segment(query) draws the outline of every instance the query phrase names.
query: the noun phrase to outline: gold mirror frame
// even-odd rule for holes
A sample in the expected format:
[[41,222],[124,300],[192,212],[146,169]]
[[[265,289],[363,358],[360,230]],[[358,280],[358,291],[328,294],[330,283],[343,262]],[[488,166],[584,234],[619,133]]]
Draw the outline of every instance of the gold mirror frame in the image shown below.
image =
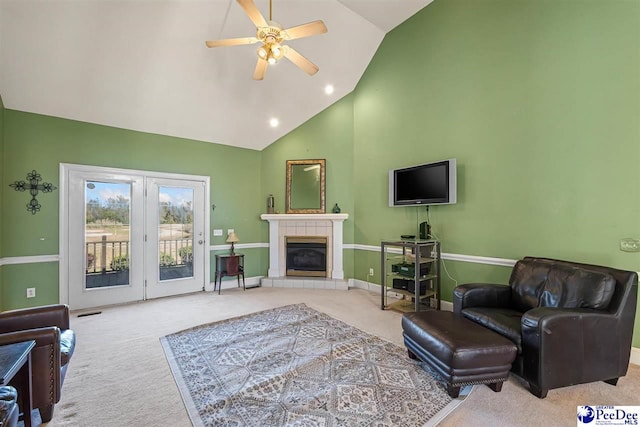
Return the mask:
[[[309,214],[316,213],[325,213],[325,159],[312,159],[308,160],[286,160],[286,213],[305,213]],[[296,187],[294,180],[297,172],[303,166],[302,171],[306,171],[320,168],[318,184],[319,199],[317,204],[314,203],[313,206],[297,206],[292,203],[292,190],[295,191]]]

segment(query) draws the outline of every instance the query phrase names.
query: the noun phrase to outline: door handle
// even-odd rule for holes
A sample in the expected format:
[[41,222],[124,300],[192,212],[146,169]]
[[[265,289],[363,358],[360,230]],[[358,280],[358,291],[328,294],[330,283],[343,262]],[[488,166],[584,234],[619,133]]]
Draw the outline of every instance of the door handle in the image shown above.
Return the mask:
[[203,244],[203,240],[199,240],[198,243],[202,245]]

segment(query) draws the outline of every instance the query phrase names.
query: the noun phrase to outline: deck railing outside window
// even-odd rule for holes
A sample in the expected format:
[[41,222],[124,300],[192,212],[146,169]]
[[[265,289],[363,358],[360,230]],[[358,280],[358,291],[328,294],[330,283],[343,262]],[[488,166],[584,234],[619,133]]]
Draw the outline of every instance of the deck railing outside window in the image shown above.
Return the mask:
[[[128,269],[130,250],[129,241],[107,241],[107,236],[102,236],[101,242],[86,242],[86,274],[105,273]],[[161,267],[182,266],[193,262],[192,247],[193,239],[178,239],[174,240],[159,240],[160,256],[159,263]]]

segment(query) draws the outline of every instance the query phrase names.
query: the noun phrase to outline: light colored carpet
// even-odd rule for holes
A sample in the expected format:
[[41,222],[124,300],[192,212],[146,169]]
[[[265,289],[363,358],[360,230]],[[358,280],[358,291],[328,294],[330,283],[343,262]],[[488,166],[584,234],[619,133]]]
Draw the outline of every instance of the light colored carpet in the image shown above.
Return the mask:
[[[106,308],[98,315],[83,317],[72,316],[71,323],[77,334],[77,345],[62,391],[62,399],[56,406],[50,427],[67,426],[100,427],[119,426],[192,426],[159,341],[160,337],[198,325],[289,304],[303,303],[369,333],[402,346],[401,313],[379,310],[380,295],[361,290],[342,291],[305,289],[256,288],[245,291],[238,289],[224,289],[222,294],[203,293]],[[621,379],[616,387],[601,382],[564,388],[550,391],[546,399],[536,399],[513,375],[499,394],[484,386],[475,386],[470,394],[440,425],[445,426],[575,426],[577,405],[640,405],[640,367],[632,366],[627,376]]]

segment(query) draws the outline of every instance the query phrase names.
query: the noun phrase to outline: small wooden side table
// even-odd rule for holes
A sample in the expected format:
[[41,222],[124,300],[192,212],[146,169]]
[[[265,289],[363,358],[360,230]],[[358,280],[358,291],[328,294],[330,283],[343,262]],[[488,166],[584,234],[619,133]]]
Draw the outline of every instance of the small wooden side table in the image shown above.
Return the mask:
[[0,386],[12,384],[18,391],[18,404],[21,411],[25,427],[32,427],[32,398],[31,387],[32,383],[31,378],[31,351],[35,344],[35,340],[31,340],[22,342],[0,346]]
[[238,287],[240,287],[240,275],[242,278],[243,289],[246,290],[245,284],[244,267],[244,254],[237,253],[233,254],[215,254],[216,261],[216,265],[214,287],[214,293],[218,284],[219,286],[218,291],[220,295],[222,281],[222,277],[227,276],[236,276],[238,281]]

